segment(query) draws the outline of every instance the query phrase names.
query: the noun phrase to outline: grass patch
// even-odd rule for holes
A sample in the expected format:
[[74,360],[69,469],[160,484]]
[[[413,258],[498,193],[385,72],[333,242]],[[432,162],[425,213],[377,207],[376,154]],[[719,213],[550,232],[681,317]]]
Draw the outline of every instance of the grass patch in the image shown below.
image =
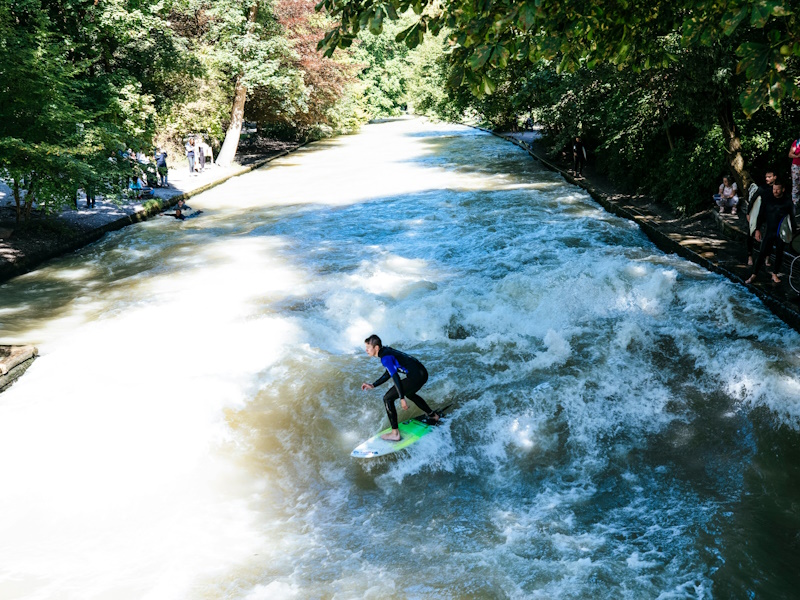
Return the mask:
[[159,211],[165,208],[166,204],[161,200],[157,198],[153,198],[146,201],[143,205],[144,210],[149,211],[147,212],[154,211]]

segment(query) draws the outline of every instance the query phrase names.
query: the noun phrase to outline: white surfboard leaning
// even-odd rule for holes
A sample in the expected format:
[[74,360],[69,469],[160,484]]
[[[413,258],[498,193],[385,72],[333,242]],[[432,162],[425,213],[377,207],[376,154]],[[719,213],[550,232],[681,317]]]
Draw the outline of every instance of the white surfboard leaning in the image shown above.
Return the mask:
[[749,198],[752,204],[752,207],[749,212],[750,219],[749,224],[750,235],[753,235],[757,227],[758,218],[761,206],[761,197],[759,196],[753,200],[753,196],[758,192],[758,187],[755,183],[751,183],[749,190]]
[[[436,429],[438,425],[423,415],[398,423],[401,439],[396,442],[384,440],[381,436],[390,432],[392,428],[386,428],[360,444],[351,453],[351,457],[358,458],[373,458],[383,456],[397,452],[415,443]],[[442,417],[451,404],[435,411]]]

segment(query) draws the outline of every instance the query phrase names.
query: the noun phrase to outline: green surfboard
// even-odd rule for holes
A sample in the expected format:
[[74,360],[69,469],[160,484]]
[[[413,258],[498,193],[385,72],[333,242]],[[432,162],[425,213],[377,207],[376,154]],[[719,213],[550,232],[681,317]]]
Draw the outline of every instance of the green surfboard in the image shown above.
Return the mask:
[[[382,439],[381,436],[391,432],[391,428],[386,428],[362,443],[351,452],[351,456],[355,458],[373,458],[383,456],[397,452],[415,443],[425,436],[435,431],[438,425],[428,421],[424,414],[399,423],[398,427],[401,437],[400,441],[395,442]],[[452,404],[435,411],[442,417]],[[439,424],[444,420],[440,418]]]

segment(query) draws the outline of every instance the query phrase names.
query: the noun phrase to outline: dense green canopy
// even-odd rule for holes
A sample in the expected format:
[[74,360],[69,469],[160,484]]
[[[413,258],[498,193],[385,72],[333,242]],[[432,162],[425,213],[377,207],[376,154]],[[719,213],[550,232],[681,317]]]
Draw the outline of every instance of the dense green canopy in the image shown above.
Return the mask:
[[512,61],[557,60],[559,68],[573,71],[584,65],[590,68],[602,63],[615,65],[635,72],[669,65],[681,60],[683,52],[735,40],[738,70],[748,83],[741,96],[742,106],[749,115],[766,104],[778,109],[783,98],[800,98],[800,92],[794,79],[786,74],[786,56],[800,57],[800,25],[788,0],[654,0],[645,2],[633,0],[585,0],[580,2],[537,0],[457,0],[438,2],[427,0],[322,0],[318,5],[338,21],[319,46],[330,55],[336,47],[349,47],[358,32],[367,29],[374,34],[381,32],[385,18],[395,20],[410,8],[418,15],[415,22],[398,34],[398,40],[404,40],[412,47],[418,45],[427,31],[436,34],[445,26],[453,43],[454,82],[467,81],[476,92],[493,92],[501,70]]
[[319,46],[329,55],[337,48],[347,48],[368,30],[374,36],[409,10],[415,15],[394,38],[414,48],[430,33],[447,36],[448,44],[438,63],[448,75],[447,103],[439,102],[432,112],[447,119],[472,115],[495,128],[514,128],[523,113],[532,115],[540,125],[553,154],[561,151],[573,135],[582,134],[593,150],[593,162],[619,180],[671,202],[684,211],[700,205],[717,184],[723,172],[730,171],[742,188],[769,165],[786,177],[785,157],[800,103],[800,22],[789,0],[614,1],[485,0],[432,2],[428,0],[322,0],[316,8],[325,10],[337,20]]

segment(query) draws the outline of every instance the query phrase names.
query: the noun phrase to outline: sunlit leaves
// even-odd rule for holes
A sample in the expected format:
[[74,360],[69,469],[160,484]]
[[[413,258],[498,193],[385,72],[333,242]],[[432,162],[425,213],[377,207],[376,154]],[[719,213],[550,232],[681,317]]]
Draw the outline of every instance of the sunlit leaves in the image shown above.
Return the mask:
[[747,6],[743,6],[737,10],[732,10],[724,15],[722,19],[723,32],[726,36],[730,36],[744,19],[748,16],[749,11]]
[[469,59],[469,66],[475,71],[481,70],[493,53],[493,48],[487,44],[483,44],[475,49]]
[[760,0],[754,3],[750,22],[753,27],[762,28],[766,25],[770,16],[776,16],[780,17],[788,15],[790,11],[783,0]]

